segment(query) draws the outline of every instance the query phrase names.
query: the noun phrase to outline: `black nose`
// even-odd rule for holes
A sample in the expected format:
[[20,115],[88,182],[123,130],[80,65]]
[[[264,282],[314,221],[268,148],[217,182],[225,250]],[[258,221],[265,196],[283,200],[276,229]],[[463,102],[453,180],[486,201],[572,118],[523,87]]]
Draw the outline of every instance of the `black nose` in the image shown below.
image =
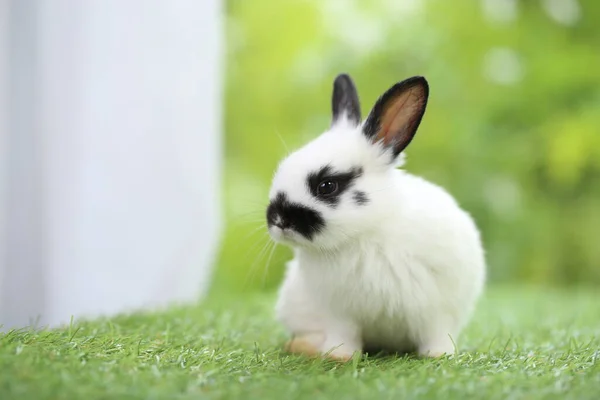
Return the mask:
[[289,228],[291,223],[284,218],[280,202],[275,201],[270,203],[267,209],[267,220],[268,226],[273,226],[277,227],[281,229]]
[[281,229],[284,229],[290,226],[288,225],[280,222],[276,222],[270,225],[276,227],[277,227]]
[[291,227],[291,224],[287,221],[280,218],[281,219],[276,220],[272,225],[281,229],[286,229]]
[[319,212],[301,204],[289,201],[287,197],[284,193],[279,193],[271,202],[267,208],[266,219],[269,227],[274,226],[284,229],[291,229],[310,240],[325,227],[325,220]]

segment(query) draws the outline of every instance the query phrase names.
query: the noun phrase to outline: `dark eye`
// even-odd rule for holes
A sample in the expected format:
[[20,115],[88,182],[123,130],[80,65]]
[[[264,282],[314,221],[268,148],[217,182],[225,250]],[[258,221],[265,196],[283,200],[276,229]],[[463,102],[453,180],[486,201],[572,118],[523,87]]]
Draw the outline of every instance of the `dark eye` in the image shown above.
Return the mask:
[[321,182],[320,182],[317,188],[317,194],[320,196],[325,196],[323,197],[329,196],[335,194],[338,190],[338,184],[336,181],[330,180],[326,180]]

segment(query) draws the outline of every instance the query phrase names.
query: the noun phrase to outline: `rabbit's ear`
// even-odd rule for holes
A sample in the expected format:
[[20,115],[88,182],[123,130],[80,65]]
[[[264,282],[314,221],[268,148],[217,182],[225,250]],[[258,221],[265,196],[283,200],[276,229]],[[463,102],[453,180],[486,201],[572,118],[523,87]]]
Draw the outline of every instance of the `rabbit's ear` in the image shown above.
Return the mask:
[[332,126],[341,118],[345,117],[348,121],[357,126],[360,124],[361,118],[361,113],[359,100],[356,88],[350,76],[346,74],[339,74],[334,81],[332,99]]
[[409,144],[415,135],[425,111],[429,93],[429,87],[425,78],[417,76],[405,80],[396,84],[389,89],[378,99],[363,126],[363,132],[373,143],[380,142],[386,147],[392,148],[394,155],[398,156]]

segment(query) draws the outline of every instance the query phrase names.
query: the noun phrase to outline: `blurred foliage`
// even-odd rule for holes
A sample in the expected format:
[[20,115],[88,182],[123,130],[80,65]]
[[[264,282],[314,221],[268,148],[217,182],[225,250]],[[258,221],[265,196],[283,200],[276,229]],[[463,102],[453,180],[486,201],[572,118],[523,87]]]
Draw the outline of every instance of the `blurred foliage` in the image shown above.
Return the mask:
[[416,74],[427,76],[431,87],[430,102],[420,130],[407,152],[407,170],[445,186],[475,218],[483,233],[488,256],[490,281],[517,281],[549,284],[600,283],[600,44],[600,2],[593,0],[502,0],[320,1],[294,0],[281,3],[264,0],[227,2],[226,175],[225,191],[227,226],[218,264],[216,287],[239,290],[271,288],[280,281],[285,262],[292,253],[279,245],[272,254],[264,223],[264,213],[270,180],[279,160],[291,149],[299,146],[328,128],[332,80],[338,72],[348,72],[355,78],[365,115],[379,95],[395,82]]

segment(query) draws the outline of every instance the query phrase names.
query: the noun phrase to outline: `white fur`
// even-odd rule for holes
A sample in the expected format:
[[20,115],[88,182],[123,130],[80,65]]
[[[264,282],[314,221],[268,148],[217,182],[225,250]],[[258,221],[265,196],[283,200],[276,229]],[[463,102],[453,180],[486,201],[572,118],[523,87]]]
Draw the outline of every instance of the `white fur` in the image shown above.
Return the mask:
[[[295,257],[289,264],[276,307],[277,316],[292,335],[305,335],[321,352],[346,357],[367,347],[375,347],[395,351],[416,351],[421,355],[437,356],[455,352],[454,343],[471,315],[485,282],[485,258],[478,230],[470,217],[443,188],[389,165],[391,154],[378,144],[372,144],[363,134],[361,128],[342,121],[282,161],[274,177],[270,194],[271,200],[282,190],[293,201],[318,210],[325,217],[326,227],[311,242],[294,234],[284,236],[279,228],[269,228],[273,239],[294,247]],[[365,170],[352,189],[364,191],[370,200],[366,205],[356,205],[349,190],[335,209],[312,198],[305,182],[308,172],[316,170],[326,164],[339,171],[359,166]]]

